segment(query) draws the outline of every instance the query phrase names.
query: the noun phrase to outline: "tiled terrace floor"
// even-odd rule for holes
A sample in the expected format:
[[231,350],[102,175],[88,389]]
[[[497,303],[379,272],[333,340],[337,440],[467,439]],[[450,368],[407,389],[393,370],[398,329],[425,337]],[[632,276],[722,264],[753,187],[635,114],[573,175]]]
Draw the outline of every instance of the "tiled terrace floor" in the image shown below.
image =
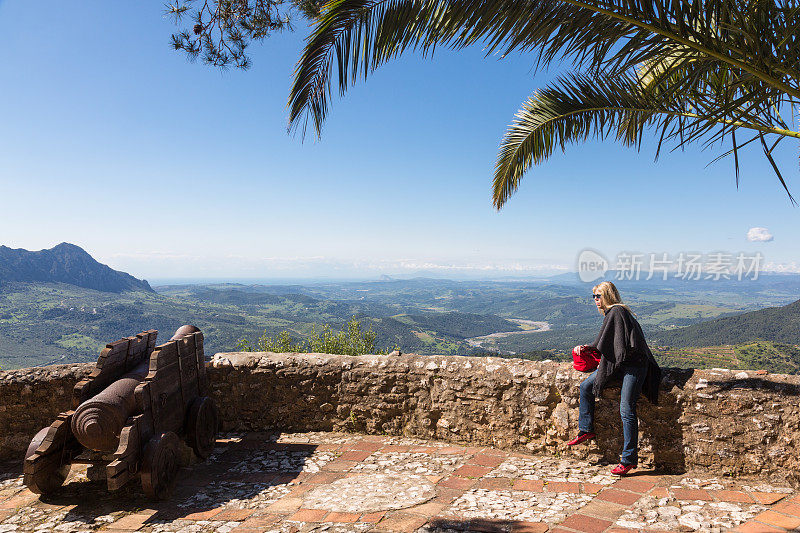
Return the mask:
[[307,531],[352,532],[413,531],[428,532],[465,531],[539,533],[662,531],[724,531],[734,529],[742,533],[800,531],[800,496],[787,487],[740,479],[719,479],[695,475],[655,475],[644,470],[622,479],[609,475],[610,465],[594,465],[574,459],[511,453],[494,449],[453,446],[445,443],[402,438],[325,433],[279,435],[252,434],[222,438],[210,460],[182,470],[172,499],[164,503],[149,502],[135,485],[108,494],[103,483],[89,482],[84,471],[75,467],[63,489],[55,496],[40,498],[23,487],[18,465],[0,473],[0,533],[14,531],[89,531],[206,532]]

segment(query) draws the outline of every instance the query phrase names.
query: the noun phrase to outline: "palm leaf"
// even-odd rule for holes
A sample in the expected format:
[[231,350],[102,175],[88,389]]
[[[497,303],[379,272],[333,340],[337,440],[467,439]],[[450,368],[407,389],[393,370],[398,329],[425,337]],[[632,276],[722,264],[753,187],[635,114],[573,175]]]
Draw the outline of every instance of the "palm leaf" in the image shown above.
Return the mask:
[[[640,148],[642,136],[648,127],[661,129],[661,140],[677,139],[679,147],[689,139],[708,134],[715,136],[714,128],[733,136],[738,128],[755,129],[762,138],[764,133],[758,124],[728,121],[711,114],[702,114],[686,108],[686,99],[676,97],[675,93],[659,90],[656,84],[643,85],[636,75],[594,76],[572,74],[561,78],[546,88],[536,92],[523,105],[502,140],[496,162],[493,183],[493,204],[499,210],[518,188],[523,177],[531,165],[541,163],[548,159],[556,148],[565,149],[567,144],[584,141],[591,137],[603,139],[612,134],[623,144]],[[771,155],[771,150],[764,145],[764,153],[774,168],[782,185],[793,203],[793,198]],[[734,154],[738,158],[734,136]]]

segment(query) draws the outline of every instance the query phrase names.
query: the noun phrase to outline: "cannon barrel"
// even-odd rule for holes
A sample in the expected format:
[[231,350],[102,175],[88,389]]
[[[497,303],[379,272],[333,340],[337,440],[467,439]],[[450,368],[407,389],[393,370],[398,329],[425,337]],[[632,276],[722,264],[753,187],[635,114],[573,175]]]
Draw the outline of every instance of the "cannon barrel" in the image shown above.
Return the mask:
[[114,452],[118,444],[120,434],[128,418],[136,413],[136,404],[134,393],[136,386],[143,382],[148,373],[149,361],[146,361],[122,376],[96,395],[80,404],[72,418],[72,433],[84,447],[101,452]]

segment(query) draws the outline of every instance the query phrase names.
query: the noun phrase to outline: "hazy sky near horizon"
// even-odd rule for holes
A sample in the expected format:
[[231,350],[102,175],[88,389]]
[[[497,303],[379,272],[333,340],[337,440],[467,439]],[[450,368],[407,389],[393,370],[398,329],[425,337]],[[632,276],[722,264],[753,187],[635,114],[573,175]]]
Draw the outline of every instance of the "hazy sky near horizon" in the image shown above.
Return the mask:
[[[0,245],[37,250],[65,241],[80,245],[100,261],[143,278],[364,276],[431,271],[495,275],[533,275],[574,268],[579,251],[590,246],[611,258],[622,251],[677,254],[681,252],[761,252],[768,268],[800,271],[800,209],[791,205],[769,166],[756,149],[744,151],[740,185],[736,189],[731,159],[706,166],[720,151],[695,147],[653,160],[655,139],[647,141],[641,153],[610,141],[574,145],[528,173],[519,191],[499,213],[490,201],[491,176],[498,143],[524,98],[554,77],[554,72],[533,73],[531,57],[486,58],[478,48],[456,53],[440,49],[432,59],[409,53],[357,84],[341,99],[335,96],[322,139],[287,135],[286,99],[307,28],[298,20],[296,30],[251,46],[252,69],[221,72],[170,50],[169,37],[176,27],[163,14],[162,2],[73,2],[0,0],[0,184],[4,201],[0,214]],[[797,142],[786,141],[778,158],[793,194],[800,198]]]

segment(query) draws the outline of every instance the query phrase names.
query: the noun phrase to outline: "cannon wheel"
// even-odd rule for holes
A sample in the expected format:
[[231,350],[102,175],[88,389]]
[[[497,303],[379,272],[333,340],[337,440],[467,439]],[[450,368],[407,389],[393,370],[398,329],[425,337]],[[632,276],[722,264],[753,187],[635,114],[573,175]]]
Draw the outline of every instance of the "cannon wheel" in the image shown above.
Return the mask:
[[[52,462],[47,467],[38,469],[34,474],[25,474],[25,483],[32,492],[40,494],[48,494],[60,488],[66,479],[70,471],[70,464],[60,465],[58,463]],[[25,454],[25,459],[29,458],[38,448],[43,442],[50,428],[49,426],[40,430],[33,438]]]
[[217,410],[214,401],[209,397],[199,397],[194,400],[189,411],[187,425],[187,443],[194,451],[199,458],[203,460],[207,458],[212,452],[216,441],[216,435],[218,427],[218,419]]
[[179,469],[179,440],[176,434],[168,431],[150,439],[145,448],[142,465],[141,480],[143,490],[148,497],[156,499],[165,499],[169,497]]

